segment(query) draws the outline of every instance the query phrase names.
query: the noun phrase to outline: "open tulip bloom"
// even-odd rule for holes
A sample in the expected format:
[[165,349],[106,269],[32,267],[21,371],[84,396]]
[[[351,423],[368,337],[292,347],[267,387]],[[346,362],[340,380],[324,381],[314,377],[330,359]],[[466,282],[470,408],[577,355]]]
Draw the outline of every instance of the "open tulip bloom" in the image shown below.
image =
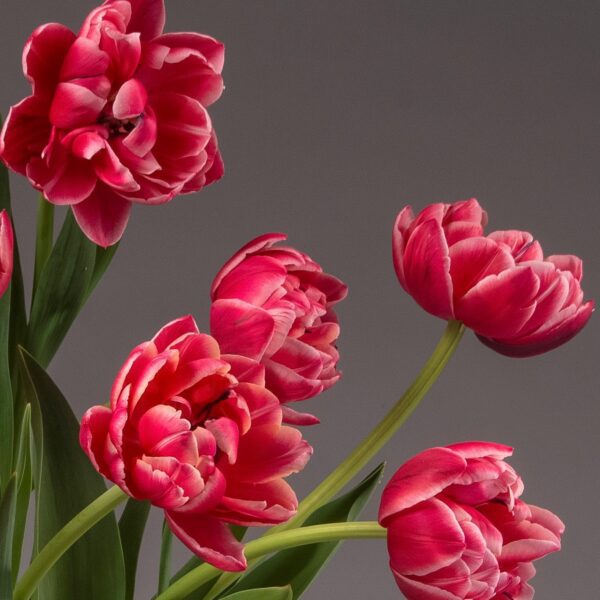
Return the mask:
[[[214,277],[206,313],[211,332],[201,333],[193,316],[165,315],[163,328],[131,351],[116,375],[111,391],[93,390],[98,402],[79,421],[45,369],[114,256],[134,203],[154,205],[197,190],[223,177],[224,169],[208,108],[222,93],[223,44],[200,33],[166,33],[164,0],[109,0],[90,12],[77,34],[54,22],[37,28],[24,46],[23,66],[32,94],[11,108],[0,134],[0,354],[0,599],[133,600],[139,549],[151,505],[164,514],[156,600],[204,599],[272,600],[297,598],[310,585],[341,539],[386,538],[392,574],[407,600],[531,600],[534,561],[560,549],[564,525],[552,512],[523,501],[523,480],[507,461],[513,448],[489,442],[466,442],[422,451],[399,468],[382,492],[378,522],[355,522],[355,512],[375,489],[383,467],[378,468],[355,487],[347,487],[403,425],[446,366],[467,327],[486,345],[507,356],[524,357],[550,351],[579,333],[593,313],[594,301],[583,299],[581,258],[569,255],[546,255],[531,233],[516,230],[485,232],[488,217],[476,200],[430,205],[415,216],[409,207],[402,209],[393,227],[393,261],[399,282],[424,310],[448,322],[441,339],[413,383],[349,455],[299,503],[289,476],[305,468],[313,452],[300,427],[319,424],[319,417],[296,409],[301,401],[318,397],[341,380],[338,305],[347,296],[347,286],[308,254],[286,243],[284,234],[268,233],[257,236],[232,255]],[[25,310],[22,273],[8,192],[6,166],[23,175],[40,193],[30,314]],[[190,549],[190,562],[176,574],[169,559],[173,534]],[[27,565],[23,546],[31,497],[36,493],[33,558]],[[58,238],[54,239],[54,205],[70,205]],[[246,528],[269,528],[245,544]],[[118,525],[114,510],[126,501]]]

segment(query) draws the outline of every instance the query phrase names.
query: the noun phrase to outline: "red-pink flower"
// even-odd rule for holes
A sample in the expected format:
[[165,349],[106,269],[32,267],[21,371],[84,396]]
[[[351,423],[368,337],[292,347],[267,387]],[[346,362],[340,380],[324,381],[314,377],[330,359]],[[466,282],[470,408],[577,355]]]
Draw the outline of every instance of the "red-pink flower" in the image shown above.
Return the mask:
[[512,454],[512,448],[487,442],[467,442],[426,450],[406,462],[394,475],[383,492],[378,520],[388,531],[388,546],[391,568],[399,587],[408,600],[485,600],[496,599],[529,600],[534,592],[527,582],[536,574],[531,562],[560,549],[560,538],[565,525],[549,511],[527,504],[518,498],[523,490],[522,481],[512,467],[502,459]]
[[530,233],[521,231],[496,231],[486,237],[482,232],[488,218],[475,199],[449,204],[431,204],[415,217],[410,207],[404,208],[398,215],[393,232],[393,255],[396,272],[401,285],[427,311],[441,318],[459,320],[475,331],[483,342],[497,351],[510,356],[530,356],[548,351],[568,341],[584,327],[594,309],[593,301],[584,302],[580,283],[583,273],[582,262],[578,257],[569,255],[544,256],[541,246]]
[[270,525],[288,520],[297,511],[296,495],[283,478],[304,468],[312,450],[296,429],[282,425],[282,412],[277,398],[264,387],[264,367],[245,357],[221,354],[217,343],[211,336],[199,333],[192,317],[183,317],[163,327],[153,339],[136,347],[124,364],[114,383],[109,406],[94,406],[82,418],[80,442],[96,469],[134,498],[150,501],[163,509],[171,529],[191,550],[208,562],[224,570],[243,570],[246,565],[242,545],[236,541],[227,524],[252,525]]
[[4,295],[10,284],[13,268],[13,252],[14,242],[12,224],[9,216],[5,209],[0,212],[0,298]]
[[[346,296],[347,288],[340,280],[324,272],[320,265],[305,254],[290,247],[274,245],[287,238],[281,234],[266,234],[251,241],[237,252],[224,266],[216,277],[212,285],[211,332],[225,351],[244,355],[265,364],[267,385],[282,402],[297,401],[309,398],[332,386],[341,376],[336,367],[339,357],[335,344],[340,331],[336,316],[331,308]],[[286,418],[293,422],[305,424],[315,422],[314,417],[297,413],[286,408]]]
[[210,118],[205,107],[218,100],[223,88],[221,73],[224,56],[224,45],[210,37],[195,33],[162,34],[165,17],[163,0],[108,0],[89,14],[77,35],[61,24],[50,23],[36,29],[25,46],[23,57],[24,72],[32,85],[32,95],[12,107],[0,137],[0,156],[10,168],[26,176],[53,204],[70,205],[81,228],[90,239],[102,247],[119,241],[127,222],[132,203],[157,204],[169,201],[177,194],[197,191],[222,176],[223,168]]

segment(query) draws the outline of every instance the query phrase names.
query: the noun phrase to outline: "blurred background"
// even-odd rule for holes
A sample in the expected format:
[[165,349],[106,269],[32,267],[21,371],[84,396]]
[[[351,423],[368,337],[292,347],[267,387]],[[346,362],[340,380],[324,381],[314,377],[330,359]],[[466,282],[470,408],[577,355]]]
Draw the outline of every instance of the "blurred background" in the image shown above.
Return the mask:
[[[207,329],[210,282],[222,263],[245,242],[263,232],[279,231],[350,285],[349,298],[339,306],[343,379],[335,388],[302,406],[321,417],[321,425],[304,430],[316,453],[306,469],[292,480],[300,498],[322,479],[380,419],[418,372],[443,331],[444,323],[423,312],[399,287],[392,268],[389,234],[397,212],[408,202],[418,211],[427,203],[477,197],[489,213],[491,229],[519,228],[532,231],[549,254],[572,253],[584,258],[586,296],[600,298],[600,171],[598,164],[600,145],[600,5],[595,1],[440,1],[270,0],[253,1],[172,0],[167,3],[169,31],[191,30],[211,34],[226,43],[225,94],[211,109],[227,170],[221,183],[163,206],[135,210],[114,262],[68,336],[49,370],[79,416],[92,404],[106,402],[113,377],[130,350],[171,319],[190,312]],[[374,462],[387,460],[386,480],[408,457],[428,447],[471,439],[487,439],[515,446],[513,464],[526,480],[525,500],[553,509],[567,525],[562,552],[540,562],[533,584],[541,600],[600,597],[598,497],[600,342],[597,315],[571,343],[541,357],[519,360],[497,356],[468,332],[448,368],[409,422]],[[21,48],[32,30],[42,22],[57,21],[78,29],[93,0],[3,0],[0,27],[1,112],[30,92],[20,67]],[[306,600],[401,597],[388,570],[385,543],[376,541],[346,543],[305,596]],[[13,175],[14,206],[26,277],[31,277],[37,193],[23,180]],[[161,513],[156,510],[144,540],[137,599],[146,600],[156,591]],[[178,543],[175,556],[177,566],[187,559],[189,552]],[[374,518],[378,502],[374,498],[363,517]]]

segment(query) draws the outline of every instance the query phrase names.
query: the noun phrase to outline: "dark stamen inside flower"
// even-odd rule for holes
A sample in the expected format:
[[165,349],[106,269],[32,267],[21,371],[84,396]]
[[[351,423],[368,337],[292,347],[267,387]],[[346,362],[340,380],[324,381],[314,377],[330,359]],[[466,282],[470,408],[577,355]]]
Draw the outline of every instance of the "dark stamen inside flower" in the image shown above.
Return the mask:
[[192,424],[192,429],[202,425],[209,417],[212,410],[221,402],[229,398],[231,394],[231,390],[225,390],[221,395],[214,400],[207,404],[203,406],[199,412],[195,414]]
[[99,123],[108,127],[110,137],[111,136],[125,135],[133,131],[143,117],[143,114],[138,115],[140,116],[130,119],[124,120],[116,119],[115,117],[105,116],[100,118]]

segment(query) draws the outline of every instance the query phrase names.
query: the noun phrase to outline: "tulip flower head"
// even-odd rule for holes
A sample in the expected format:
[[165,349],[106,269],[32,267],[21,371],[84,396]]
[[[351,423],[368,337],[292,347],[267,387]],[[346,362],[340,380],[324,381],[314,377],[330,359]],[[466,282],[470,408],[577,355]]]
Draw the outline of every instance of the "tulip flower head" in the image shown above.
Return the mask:
[[57,23],[42,25],[33,32],[23,51],[24,74],[32,84],[32,94],[11,109],[0,136],[0,158],[12,169],[24,175],[53,204],[70,205],[81,228],[91,240],[101,246],[111,246],[121,238],[133,204],[158,204],[170,201],[177,194],[197,191],[223,176],[223,167],[211,121],[206,108],[218,99],[223,89],[221,73],[224,57],[224,45],[210,37],[195,33],[163,34],[165,11],[163,0],[108,0],[89,14],[78,34]]
[[521,231],[496,231],[484,237],[487,216],[475,199],[449,204],[432,204],[415,217],[410,207],[404,208],[398,215],[393,232],[393,256],[396,273],[403,288],[427,311],[441,318],[459,320],[474,331],[486,345],[505,355],[519,357],[536,355],[558,347],[573,337],[585,326],[594,309],[594,301],[584,301],[580,283],[583,273],[582,260],[572,255],[544,256],[541,246],[530,233]]
[[534,591],[528,583],[535,573],[532,562],[560,549],[560,539],[565,527],[559,519],[549,511],[526,503],[519,498],[523,491],[522,479],[504,459],[513,453],[511,448],[487,442],[466,442],[445,447],[426,450],[406,462],[394,475],[383,492],[379,515],[380,524],[388,530],[388,548],[391,568],[399,588],[408,600],[507,600],[531,600]]
[[[347,295],[347,286],[334,276],[324,273],[322,267],[307,255],[291,247],[275,245],[286,238],[280,234],[266,234],[251,241],[234,255],[219,272],[212,285],[211,332],[225,352],[240,354],[261,362],[265,366],[267,387],[284,403],[310,398],[333,385],[340,377],[337,367],[339,355],[335,344],[340,332],[333,306]],[[299,424],[308,424],[317,421],[313,416],[295,412],[285,407],[286,420]]]
[[163,327],[151,341],[143,343],[133,350],[115,380],[109,406],[96,406],[87,411],[81,422],[80,443],[97,470],[134,498],[148,500],[165,511],[166,520],[173,531],[190,549],[207,562],[223,570],[237,571],[247,567],[242,547],[227,525],[269,525],[284,522],[296,513],[297,503],[295,494],[284,478],[302,469],[310,457],[312,449],[296,429],[282,425],[282,413],[278,399],[264,387],[264,367],[248,358],[221,354],[218,344],[212,337],[200,333],[192,317],[183,317]]
[[14,235],[10,218],[5,209],[0,212],[0,297],[2,297],[10,285],[13,269]]

